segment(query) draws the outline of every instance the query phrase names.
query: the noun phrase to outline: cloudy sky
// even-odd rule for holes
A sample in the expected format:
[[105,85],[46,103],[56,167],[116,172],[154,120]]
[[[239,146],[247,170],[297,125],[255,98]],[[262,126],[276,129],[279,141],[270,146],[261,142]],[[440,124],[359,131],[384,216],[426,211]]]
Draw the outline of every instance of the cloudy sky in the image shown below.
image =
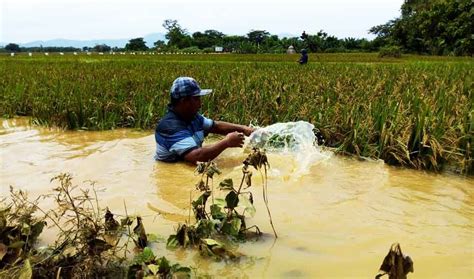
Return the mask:
[[24,43],[37,40],[61,39],[87,40],[92,39],[116,39],[140,37],[150,33],[165,33],[162,23],[166,19],[174,19],[190,33],[210,29],[214,29],[230,35],[244,35],[251,30],[266,30],[273,34],[287,33],[298,35],[304,30],[309,34],[313,34],[322,29],[329,34],[341,38],[349,37],[364,38],[374,38],[368,32],[369,28],[375,25],[382,24],[400,15],[400,10],[403,0],[241,0],[237,1],[233,0],[0,0],[0,42]]

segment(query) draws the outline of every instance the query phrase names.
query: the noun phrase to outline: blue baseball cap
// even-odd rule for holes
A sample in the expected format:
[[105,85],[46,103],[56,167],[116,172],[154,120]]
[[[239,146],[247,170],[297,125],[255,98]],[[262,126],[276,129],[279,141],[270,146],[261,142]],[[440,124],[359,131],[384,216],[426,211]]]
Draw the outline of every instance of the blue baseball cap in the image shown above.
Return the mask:
[[183,97],[192,96],[203,96],[211,93],[213,91],[210,89],[201,89],[198,83],[193,78],[189,77],[177,77],[179,78],[175,79],[171,87],[170,94],[171,98],[175,99],[179,99]]

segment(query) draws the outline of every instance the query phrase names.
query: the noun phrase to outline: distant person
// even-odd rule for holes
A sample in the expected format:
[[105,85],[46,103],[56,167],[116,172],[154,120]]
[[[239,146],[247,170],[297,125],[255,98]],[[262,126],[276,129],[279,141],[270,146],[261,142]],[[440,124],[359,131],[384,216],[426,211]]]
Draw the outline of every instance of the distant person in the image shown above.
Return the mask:
[[300,66],[301,65],[307,64],[308,60],[308,56],[307,51],[306,49],[302,49],[301,52],[301,56],[298,62],[299,62]]
[[[201,89],[197,82],[191,77],[178,77],[173,83],[170,92],[170,102],[168,106],[168,111],[158,123],[155,130],[156,150],[155,159],[160,161],[173,162],[185,160],[192,163],[209,161],[214,159],[223,151],[228,148],[235,147],[243,147],[244,136],[248,136],[255,130],[251,127],[220,121],[214,121],[205,117],[199,113],[201,106],[201,97],[212,92],[210,89]],[[225,135],[224,139],[212,144],[202,146],[205,137],[209,133],[213,133]]]

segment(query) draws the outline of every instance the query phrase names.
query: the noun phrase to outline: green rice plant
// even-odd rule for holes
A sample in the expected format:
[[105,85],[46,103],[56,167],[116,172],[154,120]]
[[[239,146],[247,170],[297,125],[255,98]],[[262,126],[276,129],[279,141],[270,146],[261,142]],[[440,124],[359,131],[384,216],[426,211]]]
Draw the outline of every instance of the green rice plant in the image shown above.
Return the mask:
[[214,88],[214,93],[203,98],[202,112],[213,119],[262,125],[288,121],[305,120],[314,124],[325,136],[327,145],[337,148],[341,153],[382,159],[391,164],[423,169],[441,170],[446,167],[462,173],[472,173],[473,166],[472,151],[472,102],[472,58],[429,57],[406,55],[399,59],[378,58],[376,54],[321,54],[305,67],[299,67],[292,55],[245,55],[223,54],[176,55],[100,57],[64,57],[0,57],[0,105],[0,115],[7,117],[18,115],[31,116],[36,123],[73,129],[92,129],[99,130],[126,127],[152,129],[166,109],[171,82],[178,76],[192,76],[205,88]]

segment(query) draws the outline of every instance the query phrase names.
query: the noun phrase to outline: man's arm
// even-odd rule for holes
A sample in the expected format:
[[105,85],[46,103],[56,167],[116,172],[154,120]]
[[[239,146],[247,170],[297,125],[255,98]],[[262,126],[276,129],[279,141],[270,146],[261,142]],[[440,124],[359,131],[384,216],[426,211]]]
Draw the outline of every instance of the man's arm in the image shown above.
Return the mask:
[[244,136],[242,133],[236,132],[232,132],[227,134],[225,138],[220,141],[216,143],[201,147],[193,150],[184,155],[184,159],[189,162],[194,163],[198,162],[198,161],[202,162],[206,162],[214,159],[223,151],[227,148],[232,147],[243,147]]
[[221,134],[222,135],[226,135],[232,132],[238,132],[242,133],[246,136],[248,136],[256,129],[243,125],[235,124],[227,122],[221,121],[214,121],[214,124],[210,130],[211,133]]

